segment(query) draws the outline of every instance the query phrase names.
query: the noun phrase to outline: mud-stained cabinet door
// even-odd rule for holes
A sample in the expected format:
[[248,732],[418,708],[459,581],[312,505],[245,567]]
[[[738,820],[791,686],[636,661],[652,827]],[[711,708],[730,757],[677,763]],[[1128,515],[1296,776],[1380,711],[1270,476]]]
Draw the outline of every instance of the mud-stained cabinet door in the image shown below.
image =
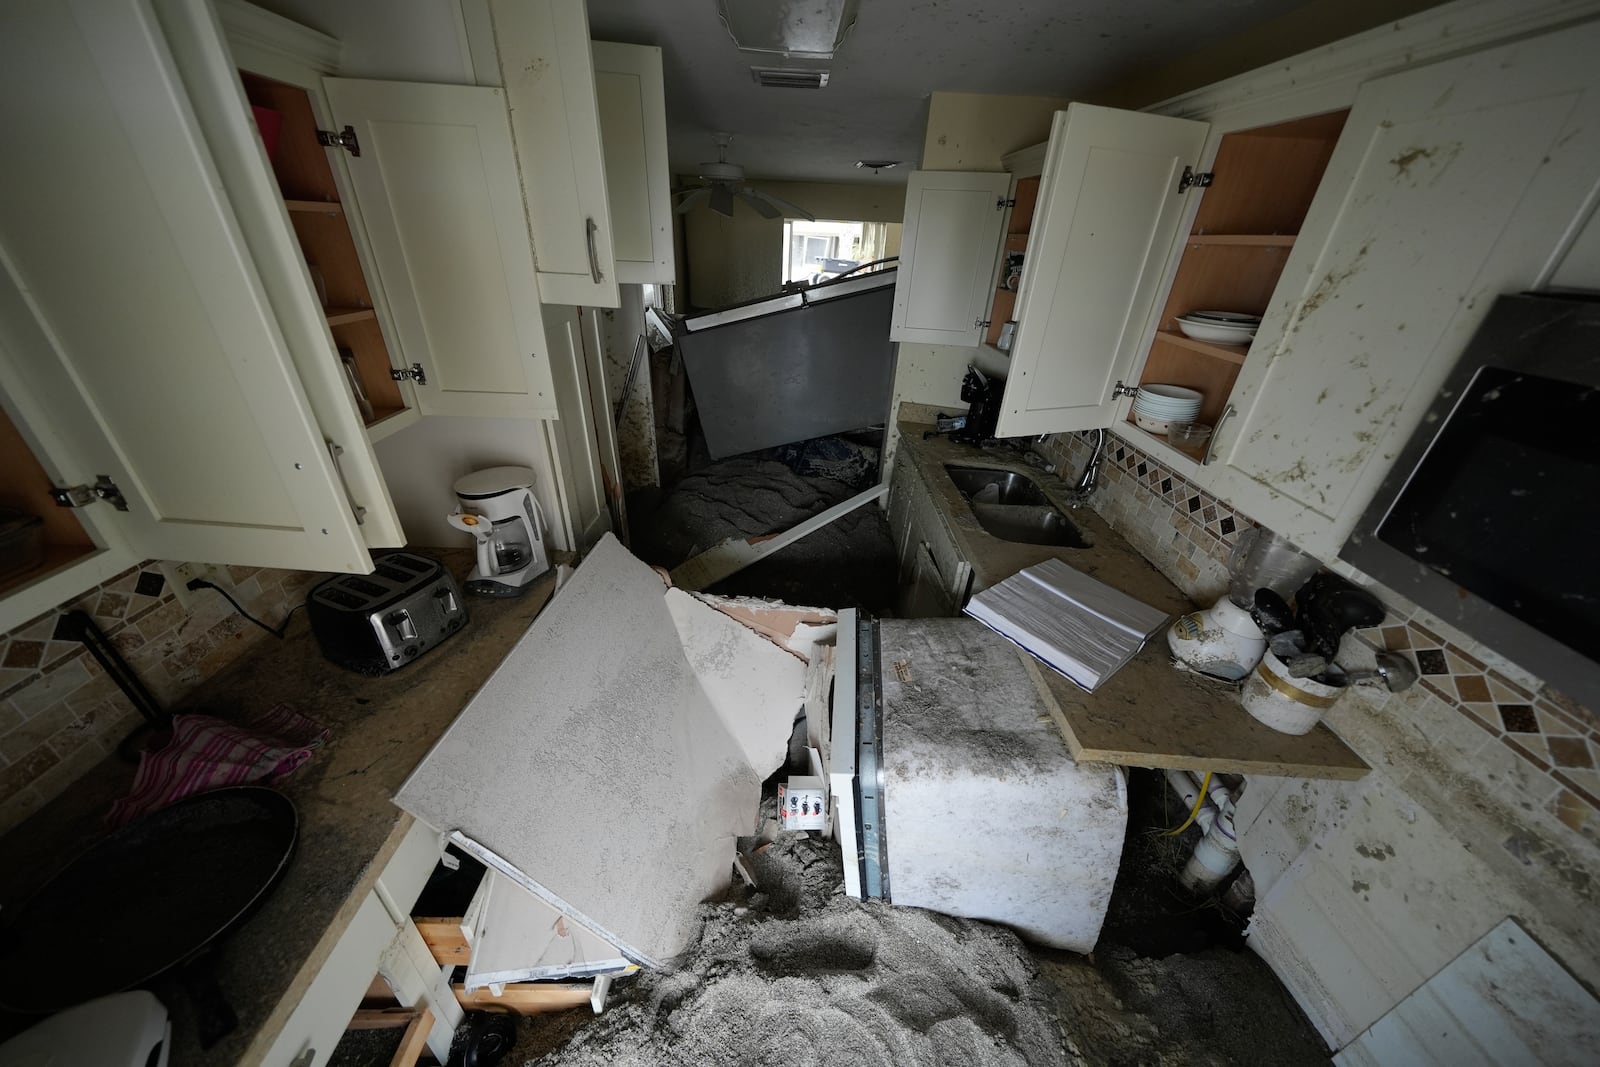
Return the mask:
[[1374,80],[1362,87],[1231,399],[1239,414],[1218,427],[1209,489],[1312,552],[1336,552],[1496,296],[1549,285],[1592,213],[1600,166],[1600,75],[1592,59],[1600,53],[1600,26],[1593,23]]

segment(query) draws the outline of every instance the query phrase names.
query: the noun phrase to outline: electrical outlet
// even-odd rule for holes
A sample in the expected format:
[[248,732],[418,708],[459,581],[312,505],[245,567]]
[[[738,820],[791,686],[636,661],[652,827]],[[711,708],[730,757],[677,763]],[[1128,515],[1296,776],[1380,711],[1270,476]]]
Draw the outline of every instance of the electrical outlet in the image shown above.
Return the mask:
[[216,564],[190,562],[162,561],[160,567],[169,587],[185,610],[194,610],[197,596],[216,595],[202,590],[190,590],[187,583],[195,579],[203,579],[218,585],[231,588],[232,584],[224,567]]

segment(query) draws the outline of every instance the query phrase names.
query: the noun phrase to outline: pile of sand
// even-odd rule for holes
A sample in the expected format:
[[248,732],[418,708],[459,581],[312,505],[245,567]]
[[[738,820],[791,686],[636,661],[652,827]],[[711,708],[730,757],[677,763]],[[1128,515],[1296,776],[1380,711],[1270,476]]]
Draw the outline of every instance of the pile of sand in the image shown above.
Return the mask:
[[[758,892],[702,906],[703,932],[693,949],[669,971],[646,972],[616,986],[605,1014],[581,1025],[560,1048],[524,1062],[531,1067],[599,1067],[605,1065],[716,1067],[749,1064],[795,1067],[955,1065],[984,1064],[1042,1067],[1083,1063],[1062,1033],[1048,987],[1020,939],[1003,929],[911,908],[856,901],[841,894],[837,844],[790,833],[755,860]],[[569,1030],[575,1020],[532,1023]]]

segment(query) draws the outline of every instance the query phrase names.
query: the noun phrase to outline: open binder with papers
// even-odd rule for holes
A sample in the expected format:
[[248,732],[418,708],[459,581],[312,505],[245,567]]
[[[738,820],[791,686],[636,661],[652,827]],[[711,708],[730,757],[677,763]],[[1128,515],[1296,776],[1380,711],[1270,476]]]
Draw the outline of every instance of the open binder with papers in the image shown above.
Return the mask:
[[964,611],[1029,652],[1086,690],[1092,691],[1130,660],[1169,619],[1167,615],[1055,559],[1028,568],[975,595]]

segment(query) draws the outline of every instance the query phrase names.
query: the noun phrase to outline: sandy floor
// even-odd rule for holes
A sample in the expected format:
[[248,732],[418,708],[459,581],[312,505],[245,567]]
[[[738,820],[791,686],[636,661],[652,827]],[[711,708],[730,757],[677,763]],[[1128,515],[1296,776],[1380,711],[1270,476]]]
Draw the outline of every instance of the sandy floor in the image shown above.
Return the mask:
[[[1160,829],[1183,821],[1159,774],[1135,771],[1130,777],[1130,827],[1112,904],[1099,946],[1090,957],[1033,947],[997,926],[844,897],[837,844],[802,834],[785,835],[756,860],[757,888],[736,885],[726,899],[702,905],[702,935],[672,971],[646,973],[618,982],[603,1016],[584,1009],[522,1021],[518,1046],[504,1062],[539,1067],[622,1065],[825,1067],[896,1065],[1142,1065],[1327,1064],[1327,1051],[1263,963],[1243,946],[1242,920],[1218,907],[1181,896],[1173,879],[1196,835],[1160,837]],[[803,473],[770,457],[737,457],[691,473],[635,531],[635,552],[667,566],[724,537],[781,530],[855,492],[850,479]],[[895,555],[880,509],[869,507],[727,582],[721,590],[890,613],[895,585]]]

